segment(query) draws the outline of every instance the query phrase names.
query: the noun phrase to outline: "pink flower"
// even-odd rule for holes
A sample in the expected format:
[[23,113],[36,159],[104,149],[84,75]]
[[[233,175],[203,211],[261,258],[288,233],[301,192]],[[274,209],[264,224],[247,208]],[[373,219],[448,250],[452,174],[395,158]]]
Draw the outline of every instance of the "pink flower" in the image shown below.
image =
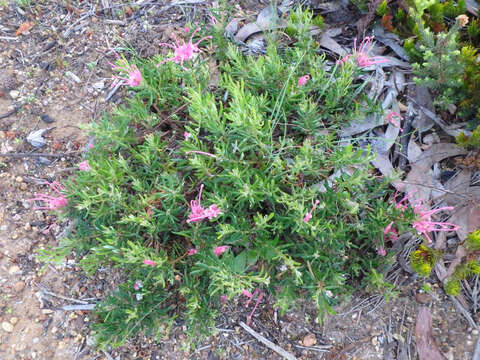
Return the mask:
[[254,295],[247,290],[245,288],[243,291],[243,295],[244,295],[251,299],[253,296]]
[[[407,201],[412,194],[413,192],[412,193],[405,195],[400,201],[396,202],[395,207],[397,209],[403,212],[407,209],[408,206]],[[398,192],[398,190],[396,190],[394,194],[393,200],[395,203],[396,199]]]
[[226,303],[228,299],[228,296],[226,295],[222,295],[220,298],[220,302],[222,303]]
[[143,287],[143,282],[140,280],[136,280],[134,284],[133,283],[133,288],[136,290],[138,290]]
[[[389,240],[394,241],[398,239],[398,232],[396,229],[392,228],[394,221],[390,222],[384,230],[383,232],[386,237],[388,237]],[[385,241],[385,236],[384,239]]]
[[208,207],[208,208],[204,210],[204,215],[210,220],[218,216],[220,212],[220,210],[217,206],[216,204],[213,204]]
[[431,210],[424,210],[423,205],[417,204],[414,209],[414,213],[418,215],[419,219],[415,220],[412,226],[416,229],[419,234],[423,234],[431,244],[432,240],[427,233],[432,232],[439,232],[443,231],[447,232],[451,231],[455,231],[459,229],[459,226],[455,224],[446,222],[437,222],[431,221],[431,216],[441,211],[446,210],[453,210],[454,208],[450,206],[443,207]]
[[220,211],[216,204],[212,204],[206,209],[201,206],[201,198],[202,192],[204,185],[202,184],[200,188],[199,197],[198,195],[198,200],[192,200],[190,203],[191,212],[187,221],[187,223],[194,222],[198,222],[203,220],[207,218],[210,220],[218,216]]
[[159,66],[169,61],[172,61],[176,63],[181,65],[184,70],[188,70],[183,66],[184,62],[189,60],[194,57],[195,54],[200,52],[199,43],[207,39],[213,38],[211,36],[207,36],[202,38],[198,41],[196,43],[192,43],[194,35],[201,29],[197,28],[192,34],[187,44],[183,38],[181,44],[173,33],[172,35],[175,41],[175,45],[167,43],[160,43],[159,46],[166,46],[172,48],[174,51],[174,56],[166,59],[161,62],[156,66]]
[[317,206],[319,204],[319,200],[316,200],[314,204],[310,210],[305,216],[303,219],[303,220],[306,224],[312,217],[312,214],[314,210]]
[[94,145],[90,143],[91,144],[88,144],[89,149],[93,149]]
[[147,259],[142,262],[146,265],[152,266],[156,266],[156,263],[152,260]]
[[85,171],[87,172],[91,170],[88,160],[84,160],[86,161],[80,162],[78,166],[80,170]]
[[371,43],[373,39],[373,35],[372,37],[365,37],[357,50],[357,38],[354,39],[354,46],[352,54],[347,55],[341,59],[337,61],[337,65],[341,65],[349,61],[353,56],[355,59],[359,67],[367,67],[376,64],[385,63],[389,61],[383,58],[371,57],[368,54],[371,48]]
[[378,255],[382,256],[386,256],[386,251],[383,247],[379,246],[378,248],[377,246],[377,251]]
[[65,195],[61,192],[63,188],[61,184],[57,182],[47,183],[53,191],[60,195],[57,197],[39,193],[34,194],[35,198],[29,199],[26,201],[42,201],[46,202],[46,206],[38,207],[34,208],[34,210],[50,210],[59,211],[68,204],[68,200]]
[[113,64],[109,62],[109,63],[113,71],[119,71],[124,76],[115,76],[115,80],[112,84],[112,88],[119,83],[125,84],[129,86],[134,87],[139,86],[143,79],[141,73],[135,64],[129,64],[125,58],[121,58],[117,53],[115,53],[116,57],[120,59],[116,61],[119,65]]
[[219,246],[215,248],[214,252],[217,257],[218,257],[226,251],[227,251],[229,247],[224,245],[225,246]]
[[259,304],[259,303],[263,297],[263,293],[261,293],[260,289],[257,288],[252,295],[248,290],[243,290],[243,294],[249,298],[246,303],[244,307],[248,307],[250,303],[253,299],[257,295],[257,299],[255,305],[253,309],[247,318],[247,325],[250,325],[253,315],[257,308]]
[[188,132],[185,131],[184,134],[184,139],[186,140],[192,137],[192,134]]
[[298,85],[299,87],[303,86],[307,83],[310,78],[310,75],[303,75],[305,76],[301,76],[298,80]]
[[187,255],[190,256],[194,255],[198,253],[198,250],[194,248],[192,248],[188,250]]
[[391,123],[396,127],[400,129],[400,131],[403,131],[402,127],[401,129],[399,122],[398,123],[396,119],[398,119],[398,121],[401,121],[403,118],[400,114],[396,112],[390,111],[387,115],[386,120]]

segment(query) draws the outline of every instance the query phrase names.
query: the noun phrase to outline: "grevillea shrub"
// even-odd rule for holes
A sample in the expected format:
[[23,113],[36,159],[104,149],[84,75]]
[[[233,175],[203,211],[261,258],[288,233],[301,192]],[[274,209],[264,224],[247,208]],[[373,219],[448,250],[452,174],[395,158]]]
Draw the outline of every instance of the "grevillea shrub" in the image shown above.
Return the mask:
[[[240,53],[236,46],[225,41],[220,23],[210,29],[213,38],[202,41],[197,56],[180,63],[163,60],[172,57],[171,53],[148,60],[134,60],[143,80],[130,90],[133,94],[126,103],[89,128],[97,143],[88,154],[88,171],[80,171],[64,185],[68,203],[61,215],[76,221],[72,233],[55,248],[44,254],[42,259],[59,260],[73,251],[82,267],[90,274],[105,266],[120,268],[126,280],[97,306],[95,327],[98,345],[118,345],[139,331],[160,337],[176,317],[185,319],[189,335],[210,334],[221,303],[246,294],[260,294],[255,299],[274,299],[275,306],[284,311],[294,306],[299,298],[311,299],[319,308],[319,317],[334,310],[330,307],[345,299],[357,288],[365,285],[381,264],[386,262],[384,241],[395,240],[394,231],[401,231],[404,214],[389,200],[387,183],[376,174],[370,163],[374,153],[338,139],[337,127],[376,109],[364,96],[363,85],[358,76],[364,69],[349,61],[337,65],[318,54],[308,31],[309,14],[299,12],[306,25],[297,35],[297,41],[289,46],[269,40],[265,56],[251,56]],[[383,231],[394,219],[396,230]]]

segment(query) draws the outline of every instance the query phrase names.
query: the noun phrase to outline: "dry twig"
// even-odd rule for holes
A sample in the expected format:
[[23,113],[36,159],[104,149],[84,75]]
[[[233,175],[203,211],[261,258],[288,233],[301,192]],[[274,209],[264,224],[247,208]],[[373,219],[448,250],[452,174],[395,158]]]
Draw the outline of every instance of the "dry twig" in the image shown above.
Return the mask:
[[469,324],[472,328],[478,329],[478,327],[477,325],[469,313],[454,296],[449,296],[455,305],[457,309],[465,318]]
[[247,325],[241,321],[240,320],[239,324],[241,327],[251,335],[270,349],[275,352],[281,356],[285,359],[290,360],[296,360],[295,356],[294,356],[282,348],[278,346],[264,337],[260,334],[255,331]]

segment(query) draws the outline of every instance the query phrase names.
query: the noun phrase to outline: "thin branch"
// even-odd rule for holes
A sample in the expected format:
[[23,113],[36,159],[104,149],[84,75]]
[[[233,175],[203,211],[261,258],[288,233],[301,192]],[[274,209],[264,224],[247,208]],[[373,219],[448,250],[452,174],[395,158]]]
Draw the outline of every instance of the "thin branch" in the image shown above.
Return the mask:
[[94,309],[96,305],[97,304],[82,304],[78,305],[66,305],[62,307],[58,308],[58,310],[71,311],[89,311]]
[[35,152],[27,153],[0,153],[0,157],[22,158],[25,157],[53,157],[58,158],[60,157],[73,155],[78,153],[78,151],[72,151],[74,152],[69,152],[61,154],[43,153],[33,153]]
[[242,328],[255,338],[262,343],[267,347],[281,356],[285,359],[290,360],[296,360],[295,356],[294,356],[282,348],[276,345],[272,342],[267,339],[260,334],[255,331],[247,325],[241,321],[240,320],[239,324]]
[[76,303],[85,305],[89,305],[88,302],[82,300],[78,300],[73,298],[66,297],[62,295],[56,294],[52,292],[42,289],[42,292],[47,295],[53,296],[61,299],[71,301]]
[[480,360],[480,335],[479,333],[475,346],[473,356],[472,355],[472,360]]
[[465,318],[468,322],[471,327],[477,329],[479,328],[469,313],[454,296],[449,296],[455,305],[457,309]]

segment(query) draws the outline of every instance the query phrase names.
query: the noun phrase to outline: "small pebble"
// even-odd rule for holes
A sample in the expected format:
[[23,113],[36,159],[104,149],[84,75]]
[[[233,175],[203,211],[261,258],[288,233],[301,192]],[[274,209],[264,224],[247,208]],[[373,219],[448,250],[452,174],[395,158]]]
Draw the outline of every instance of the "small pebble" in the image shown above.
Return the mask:
[[14,274],[20,272],[20,270],[19,266],[15,265],[13,266],[11,266],[8,271],[10,275],[11,274]]
[[430,302],[432,299],[430,295],[426,293],[416,293],[415,296],[416,301],[422,304],[426,304]]
[[14,325],[18,322],[18,318],[17,317],[13,317],[10,319],[10,323],[13,325]]
[[44,114],[40,116],[41,120],[46,123],[49,124],[54,122],[55,120],[48,115],[46,114]]
[[14,326],[8,322],[2,322],[2,329],[7,332],[13,332],[14,328]]
[[316,336],[313,334],[309,334],[304,337],[302,342],[304,346],[309,347],[315,345],[317,342]]
[[9,93],[10,97],[13,99],[17,99],[19,97],[20,93],[18,90],[11,90]]
[[19,281],[14,284],[14,290],[18,293],[24,290],[26,285],[25,284],[23,281]]

